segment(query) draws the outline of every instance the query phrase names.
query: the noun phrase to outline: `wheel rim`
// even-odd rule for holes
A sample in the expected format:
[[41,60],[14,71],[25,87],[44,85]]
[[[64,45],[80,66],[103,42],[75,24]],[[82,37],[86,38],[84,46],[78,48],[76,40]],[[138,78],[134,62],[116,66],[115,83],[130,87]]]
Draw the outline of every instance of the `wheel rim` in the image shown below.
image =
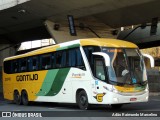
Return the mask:
[[24,91],[22,94],[22,101],[24,105],[27,104],[28,104],[28,97],[26,93]]
[[20,100],[20,96],[19,96],[18,92],[15,92],[14,96],[15,98],[14,99],[16,100],[14,100],[16,104],[19,104]]
[[82,106],[85,106],[87,102],[87,100],[86,96],[82,95],[80,98],[80,102]]

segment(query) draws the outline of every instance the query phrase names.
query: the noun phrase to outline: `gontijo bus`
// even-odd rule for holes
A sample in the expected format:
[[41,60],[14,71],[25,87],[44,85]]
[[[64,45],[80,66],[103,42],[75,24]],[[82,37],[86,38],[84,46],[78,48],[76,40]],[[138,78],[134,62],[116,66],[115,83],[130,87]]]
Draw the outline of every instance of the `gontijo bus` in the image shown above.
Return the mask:
[[144,64],[143,57],[138,48],[135,44],[129,42],[113,39],[93,38],[95,39],[81,39],[73,41],[63,43],[39,49],[28,53],[15,56],[4,59],[3,76],[3,86],[4,98],[9,100],[13,100],[17,104],[21,104],[28,105],[29,101],[42,102],[48,102],[71,103],[77,103],[80,109],[88,109],[91,104],[109,104],[115,108],[120,108],[124,103],[147,102],[148,100],[148,96],[149,92],[145,65]]

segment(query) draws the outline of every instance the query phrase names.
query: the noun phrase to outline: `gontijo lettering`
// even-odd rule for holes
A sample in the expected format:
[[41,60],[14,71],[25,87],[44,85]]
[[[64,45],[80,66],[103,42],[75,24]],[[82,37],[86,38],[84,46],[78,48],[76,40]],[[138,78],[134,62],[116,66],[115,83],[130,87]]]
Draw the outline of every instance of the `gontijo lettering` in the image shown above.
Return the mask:
[[38,74],[27,74],[25,75],[18,75],[17,74],[16,79],[19,83],[19,81],[29,81],[38,80]]

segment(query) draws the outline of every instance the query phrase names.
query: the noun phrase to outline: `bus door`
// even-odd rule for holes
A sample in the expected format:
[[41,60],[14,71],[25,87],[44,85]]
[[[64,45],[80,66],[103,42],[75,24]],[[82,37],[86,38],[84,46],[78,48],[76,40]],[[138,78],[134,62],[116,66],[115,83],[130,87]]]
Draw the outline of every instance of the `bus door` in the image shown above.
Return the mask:
[[94,89],[96,93],[95,99],[96,98],[98,102],[102,102],[103,100],[103,96],[105,95],[103,85],[104,87],[105,82],[106,84],[108,79],[107,74],[108,76],[107,71],[107,66],[110,66],[110,61],[109,57],[106,53],[98,52],[93,52],[95,53],[91,53],[95,56],[93,57],[94,61],[93,74],[95,78],[95,87]]
[[100,90],[104,88],[100,88],[103,86],[100,85],[101,81],[104,82],[106,82],[107,78],[106,74],[107,76],[106,72],[105,61],[103,57],[99,55],[94,55],[94,63],[93,72],[95,79],[96,77],[95,82],[95,90],[98,94],[99,93],[102,91]]

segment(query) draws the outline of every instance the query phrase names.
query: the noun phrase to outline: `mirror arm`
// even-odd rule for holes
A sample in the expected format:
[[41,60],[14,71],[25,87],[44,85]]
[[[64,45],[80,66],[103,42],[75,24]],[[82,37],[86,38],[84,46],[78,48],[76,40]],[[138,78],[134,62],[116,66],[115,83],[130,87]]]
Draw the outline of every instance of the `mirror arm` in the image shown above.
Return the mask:
[[108,54],[101,52],[95,52],[91,54],[96,55],[102,56],[105,60],[105,64],[106,66],[110,66],[110,58]]
[[152,69],[155,65],[154,60],[154,59],[151,55],[147,54],[142,54],[142,55],[150,60],[150,65]]

